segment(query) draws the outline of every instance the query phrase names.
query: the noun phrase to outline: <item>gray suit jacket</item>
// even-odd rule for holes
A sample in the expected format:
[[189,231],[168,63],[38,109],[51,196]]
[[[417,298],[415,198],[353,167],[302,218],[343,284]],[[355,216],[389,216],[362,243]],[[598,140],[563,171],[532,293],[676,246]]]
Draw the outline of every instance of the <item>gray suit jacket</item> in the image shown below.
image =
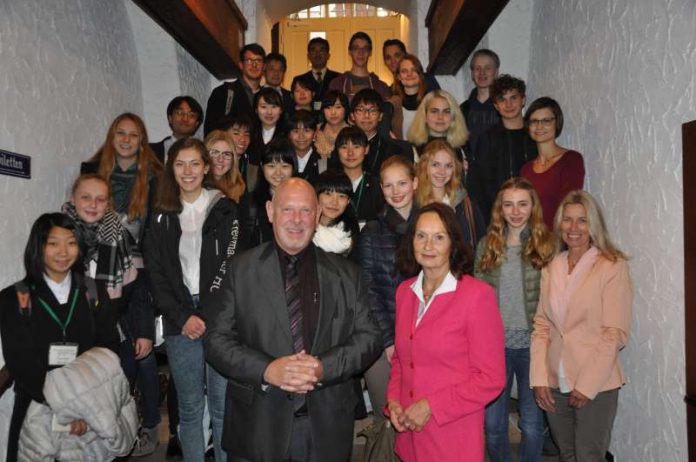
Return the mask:
[[[220,372],[229,379],[227,388],[223,445],[231,456],[245,458],[255,462],[274,462],[281,461],[289,448],[296,396],[272,386],[262,387],[263,374],[269,363],[278,357],[294,354],[280,263],[272,241],[233,257],[218,290],[211,295],[205,308],[208,330],[205,339],[206,359]],[[322,360],[324,375],[323,382],[305,397],[311,423],[316,460],[341,462],[349,460],[352,447],[354,412],[358,398],[353,387],[355,378],[373,363],[381,352],[380,331],[368,308],[367,289],[363,283],[359,267],[340,257],[315,248],[316,263],[320,289],[320,314],[315,337],[311,351]]]

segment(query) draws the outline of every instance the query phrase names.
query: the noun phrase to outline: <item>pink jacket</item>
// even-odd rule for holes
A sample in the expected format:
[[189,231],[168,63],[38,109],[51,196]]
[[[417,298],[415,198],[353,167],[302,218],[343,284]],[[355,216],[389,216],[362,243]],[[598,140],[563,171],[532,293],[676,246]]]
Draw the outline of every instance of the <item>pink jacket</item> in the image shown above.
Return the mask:
[[432,411],[431,417],[421,432],[406,432],[396,435],[396,453],[406,462],[484,461],[484,438],[483,433],[484,407],[499,395],[505,384],[504,333],[494,290],[486,284],[469,276],[464,276],[458,281],[456,291],[437,295],[417,327],[415,325],[419,302],[411,287],[416,277],[405,281],[397,288],[396,299],[395,349],[387,394],[388,400],[398,401],[404,409],[420,399],[426,399]]
[[548,266],[542,270],[540,302],[534,320],[534,329],[531,341],[531,363],[530,378],[531,386],[547,386],[558,389],[558,368],[562,357],[567,382],[571,389],[576,389],[590,399],[594,399],[598,392],[620,388],[626,381],[617,353],[627,344],[630,329],[632,310],[632,286],[627,262],[620,259],[614,262],[600,256],[585,279],[571,296],[563,325],[557,325],[549,301],[549,275]]

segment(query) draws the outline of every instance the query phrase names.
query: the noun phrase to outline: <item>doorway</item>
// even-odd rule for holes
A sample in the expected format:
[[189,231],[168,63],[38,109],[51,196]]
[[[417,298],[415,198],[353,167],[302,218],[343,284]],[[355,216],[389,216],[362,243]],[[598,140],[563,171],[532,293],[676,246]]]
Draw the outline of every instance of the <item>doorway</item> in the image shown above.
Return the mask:
[[398,38],[408,44],[408,18],[401,14],[373,6],[357,4],[329,4],[314,7],[295,13],[281,20],[278,32],[278,51],[287,57],[288,67],[283,86],[289,88],[293,77],[307,72],[311,66],[307,58],[307,43],[311,38],[322,37],[329,41],[331,56],[328,63],[329,68],[338,72],[343,72],[351,68],[351,62],[348,52],[348,43],[353,33],[360,31],[366,32],[373,40],[373,50],[367,67],[386,83],[391,84],[393,77],[383,61],[381,48],[384,41],[391,38]]

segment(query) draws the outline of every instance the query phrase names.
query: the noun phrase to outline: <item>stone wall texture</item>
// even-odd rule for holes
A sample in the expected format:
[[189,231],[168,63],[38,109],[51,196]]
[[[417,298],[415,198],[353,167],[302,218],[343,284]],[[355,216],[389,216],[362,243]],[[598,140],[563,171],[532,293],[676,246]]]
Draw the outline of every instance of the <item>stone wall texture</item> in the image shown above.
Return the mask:
[[108,0],[54,0],[47,2],[37,0],[15,1],[2,0],[0,4],[0,120],[0,148],[32,156],[32,180],[0,176],[0,233],[3,237],[0,247],[0,261],[4,262],[0,276],[0,286],[5,286],[23,275],[22,254],[31,223],[44,211],[57,210],[66,199],[69,186],[78,172],[80,162],[91,157],[103,141],[108,127],[115,115],[125,111],[142,112],[142,100],[139,70],[135,43],[123,2]]
[[587,170],[586,187],[603,205],[610,233],[621,247],[632,256],[630,264],[635,287],[634,319],[630,342],[621,355],[630,382],[622,389],[611,449],[621,461],[687,461],[686,428],[685,420],[683,231],[681,124],[696,118],[696,3],[690,0],[659,1],[639,0],[588,1],[582,0],[536,0],[533,17],[529,84],[531,94],[554,96],[564,109],[566,124],[559,143],[583,153]]

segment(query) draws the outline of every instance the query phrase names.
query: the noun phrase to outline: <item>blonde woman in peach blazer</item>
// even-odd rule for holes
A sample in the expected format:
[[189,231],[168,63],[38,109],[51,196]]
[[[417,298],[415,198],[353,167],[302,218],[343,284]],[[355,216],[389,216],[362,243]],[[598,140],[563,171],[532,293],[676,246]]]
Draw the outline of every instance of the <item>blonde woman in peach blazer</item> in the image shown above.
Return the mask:
[[534,320],[534,329],[531,342],[531,365],[530,380],[538,405],[546,411],[552,435],[560,448],[560,462],[602,461],[609,446],[618,400],[618,390],[627,381],[618,359],[619,352],[627,343],[630,329],[632,305],[632,286],[626,256],[614,246],[609,238],[599,206],[589,193],[580,190],[570,192],[562,202],[554,220],[558,252],[552,261],[542,272],[540,301]]

